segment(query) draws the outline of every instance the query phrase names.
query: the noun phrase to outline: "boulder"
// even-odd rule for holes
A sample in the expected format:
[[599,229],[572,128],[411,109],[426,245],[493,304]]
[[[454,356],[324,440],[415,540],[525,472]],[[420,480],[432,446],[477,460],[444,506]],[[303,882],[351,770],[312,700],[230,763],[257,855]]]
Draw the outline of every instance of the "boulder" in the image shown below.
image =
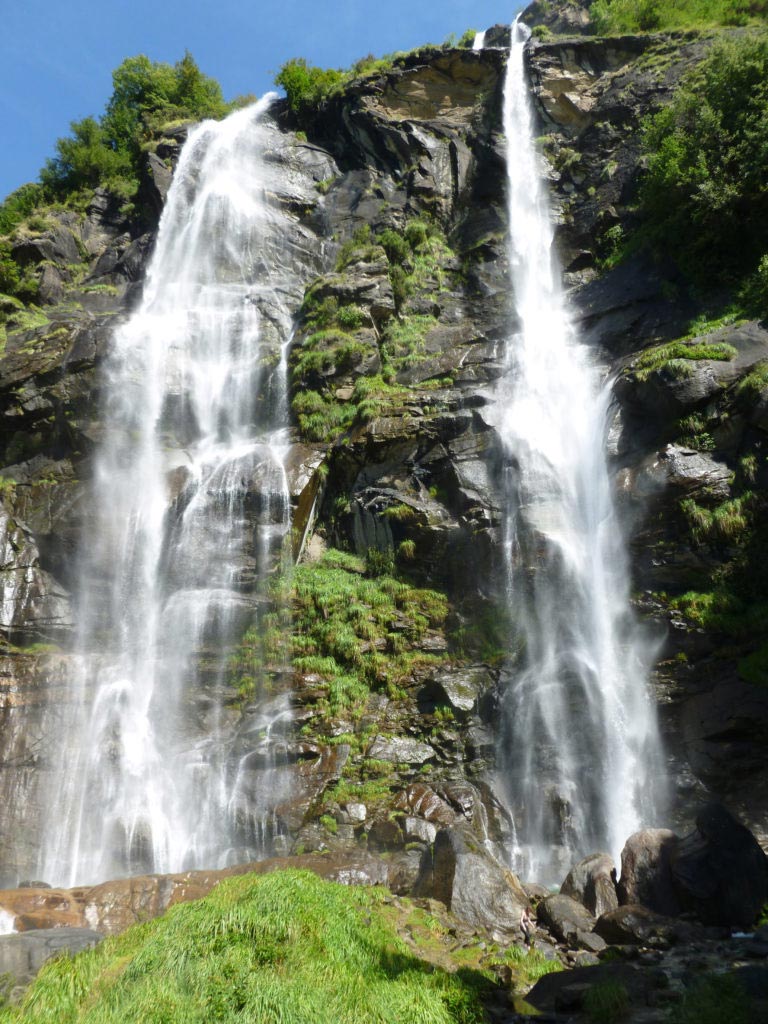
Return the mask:
[[768,900],[768,859],[752,833],[732,816],[722,805],[712,803],[704,807],[696,817],[696,829],[677,843],[672,850],[670,859],[672,876],[676,892],[683,907],[694,913],[706,924],[748,927],[754,923],[762,907]]
[[595,919],[582,904],[569,896],[561,894],[553,894],[540,901],[537,907],[537,919],[557,938],[574,949],[581,948],[597,953],[605,947],[605,943],[600,937],[593,934]]
[[609,944],[620,945],[660,945],[665,946],[675,941],[678,936],[676,922],[639,905],[626,905],[602,914],[595,926],[595,932]]
[[673,884],[670,865],[670,853],[679,838],[668,829],[644,829],[630,835],[621,853],[621,877],[618,884],[618,899],[621,904],[640,904],[658,913],[673,916],[679,912],[680,908]]
[[619,904],[615,880],[616,875],[614,861],[608,854],[598,853],[587,857],[572,868],[561,887],[561,893],[579,902],[595,917],[616,908]]
[[484,928],[502,938],[520,935],[519,923],[523,908],[528,906],[528,899],[517,877],[494,858],[468,826],[455,826],[439,831],[433,849],[425,851],[419,875],[414,888],[414,895],[439,899],[456,915],[474,927]]
[[580,1008],[589,989],[609,982],[623,986],[629,995],[633,1008],[644,1006],[649,1002],[655,979],[650,972],[644,971],[633,965],[622,963],[607,963],[595,966],[579,967],[572,970],[549,974],[540,979],[526,996],[526,1001],[540,1011],[565,1010],[576,1010]]
[[95,946],[104,937],[91,929],[76,927],[43,929],[14,935],[0,936],[0,977],[9,985],[11,1001],[15,1001],[21,994],[22,989],[32,981],[45,962],[55,956],[65,953],[72,955]]

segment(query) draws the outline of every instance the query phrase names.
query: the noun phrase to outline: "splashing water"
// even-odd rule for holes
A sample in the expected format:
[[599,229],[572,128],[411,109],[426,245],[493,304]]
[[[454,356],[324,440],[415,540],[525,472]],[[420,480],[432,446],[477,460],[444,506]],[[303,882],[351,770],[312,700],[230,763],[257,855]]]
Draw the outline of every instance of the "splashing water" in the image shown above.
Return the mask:
[[[287,301],[297,281],[285,240],[287,216],[269,197],[276,168],[266,157],[274,128],[264,116],[272,96],[219,122],[205,122],[193,131],[183,150],[164,211],[140,307],[115,334],[103,377],[102,437],[94,471],[94,518],[80,554],[79,651],[72,720],[62,730],[61,760],[48,814],[50,824],[41,871],[54,884],[75,884],[144,871],[170,872],[255,856],[265,833],[258,808],[248,808],[250,835],[243,836],[243,793],[237,790],[238,765],[232,765],[226,737],[236,727],[224,712],[232,648],[253,618],[268,560],[275,558],[291,522],[284,464],[286,442],[278,427],[286,422],[286,357],[292,321]],[[273,779],[269,787],[273,803],[281,789]],[[287,708],[278,700],[273,716],[284,717]]]
[[517,20],[513,26],[504,100],[508,176],[509,254],[518,332],[510,339],[496,408],[506,456],[508,588],[517,655],[510,662],[502,756],[504,786],[515,823],[513,858],[518,871],[539,881],[558,882],[577,857],[605,848],[617,858],[626,837],[651,815],[658,795],[653,776],[659,754],[656,723],[646,684],[648,658],[630,611],[628,558],[614,507],[605,453],[611,391],[571,327],[552,256],[553,227],[538,165],[524,63],[528,29]]

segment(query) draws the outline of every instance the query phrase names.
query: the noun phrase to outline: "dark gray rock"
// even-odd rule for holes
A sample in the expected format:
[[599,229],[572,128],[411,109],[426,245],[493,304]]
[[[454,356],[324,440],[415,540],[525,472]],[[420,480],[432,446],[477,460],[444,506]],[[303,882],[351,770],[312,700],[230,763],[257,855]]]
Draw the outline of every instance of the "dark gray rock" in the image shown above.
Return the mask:
[[[549,974],[540,979],[527,995],[525,1000],[541,1011],[580,1009],[589,988],[609,982],[622,985],[628,992],[632,1007],[643,1007],[651,1001],[656,979],[651,977],[650,972],[643,971],[634,965],[623,963],[608,963]],[[579,986],[578,993],[574,992],[575,986]]]
[[104,939],[100,933],[86,928],[64,928],[39,929],[12,935],[0,936],[0,976],[9,975],[15,984],[11,994],[13,1000],[20,998],[23,990],[35,977],[44,963],[54,957],[64,953],[72,955],[86,949],[92,948]]
[[537,920],[560,940],[575,949],[584,948],[591,952],[598,952],[604,948],[605,944],[600,937],[592,934],[596,918],[580,903],[566,895],[553,894],[540,901],[537,907]]
[[520,918],[523,908],[528,905],[528,899],[516,876],[494,859],[471,829],[465,826],[456,826],[438,833],[433,849],[425,852],[418,879],[414,888],[414,895],[431,897],[440,900],[455,914],[474,927],[481,927],[504,937],[520,934]]
[[677,939],[679,926],[674,920],[655,913],[645,907],[638,905],[625,905],[602,915],[595,924],[595,932],[609,944],[620,945],[659,945],[666,946]]
[[747,927],[753,924],[768,898],[768,860],[752,833],[719,804],[712,803],[703,808],[696,817],[696,829],[677,843],[671,852],[671,869],[676,891],[684,908],[692,911],[706,924]]
[[603,913],[617,907],[619,902],[615,882],[616,875],[614,862],[608,854],[597,853],[589,856],[572,868],[561,887],[561,893],[581,903],[594,917],[598,917]]

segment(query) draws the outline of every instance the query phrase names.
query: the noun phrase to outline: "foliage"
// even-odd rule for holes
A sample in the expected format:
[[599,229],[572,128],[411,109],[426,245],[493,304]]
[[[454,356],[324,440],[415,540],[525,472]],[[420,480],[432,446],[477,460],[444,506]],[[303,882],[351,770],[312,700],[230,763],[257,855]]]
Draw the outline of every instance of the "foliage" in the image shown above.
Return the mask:
[[732,345],[722,342],[686,341],[682,340],[656,346],[643,352],[633,366],[638,380],[645,381],[654,371],[667,370],[678,376],[688,372],[689,361],[705,360],[730,361],[738,354]]
[[36,183],[27,183],[9,194],[0,206],[0,235],[7,235],[35,211],[36,207],[43,201],[44,195],[42,186]]
[[319,562],[298,566],[293,575],[290,591],[294,608],[293,664],[300,670],[319,674],[328,687],[328,699],[332,710],[351,705],[367,697],[369,690],[395,686],[410,675],[416,666],[434,663],[436,658],[414,648],[429,628],[440,628],[448,613],[445,596],[435,591],[416,588],[388,573],[370,578],[364,560],[330,549]]
[[750,524],[750,510],[753,503],[753,496],[751,492],[746,492],[741,495],[722,503],[712,510],[699,506],[693,498],[685,499],[681,502],[680,507],[688,522],[694,540],[698,543],[708,542],[732,543],[745,534]]
[[736,978],[726,975],[708,975],[686,990],[681,1002],[673,1010],[670,1017],[671,1024],[747,1024],[756,1019],[752,1014],[747,996]]
[[716,25],[743,25],[754,19],[764,19],[768,13],[768,4],[760,0],[675,0],[674,4],[666,0],[595,0],[590,9],[590,15],[597,34],[618,34],[680,28],[695,28]]
[[320,105],[345,78],[344,72],[332,69],[324,69],[308,64],[304,58],[292,58],[283,64],[274,79],[274,83],[285,90],[290,109],[301,121]]
[[164,122],[182,118],[223,117],[228,111],[218,83],[201,72],[189,52],[175,65],[152,61],[144,55],[128,58],[113,72],[113,91],[103,116],[99,119],[88,117],[71,124],[72,135],[57,140],[55,157],[48,160],[39,176],[47,194],[64,197],[80,189],[106,186],[126,198],[133,196],[138,188],[138,176],[141,148],[151,130]]
[[29,990],[21,1008],[0,1011],[3,1022],[116,1024],[127,1020],[155,1024],[261,1021],[324,1024],[346,1021],[353,1024],[479,1024],[483,1019],[481,997],[488,984],[479,972],[464,969],[452,975],[420,960],[397,934],[387,915],[384,891],[328,883],[307,872],[287,871],[260,876],[248,875],[223,881],[206,899],[174,907],[162,917],[135,927],[74,958],[62,957],[46,964]]
[[584,1006],[589,1024],[617,1024],[627,1016],[630,1009],[630,1002],[629,995],[625,986],[618,981],[607,980],[589,987],[584,999]]
[[649,238],[659,250],[670,255],[693,281],[700,285],[741,286],[752,278],[752,301],[760,301],[768,271],[764,259],[768,253],[768,35],[761,33],[719,43],[686,80],[672,102],[644,123],[643,143],[647,156],[647,173],[641,189],[641,208]]
[[547,974],[559,972],[563,969],[559,960],[546,958],[541,952],[533,948],[517,946],[511,946],[501,957],[496,959],[495,963],[509,966],[512,970],[515,989],[521,988],[526,990]]

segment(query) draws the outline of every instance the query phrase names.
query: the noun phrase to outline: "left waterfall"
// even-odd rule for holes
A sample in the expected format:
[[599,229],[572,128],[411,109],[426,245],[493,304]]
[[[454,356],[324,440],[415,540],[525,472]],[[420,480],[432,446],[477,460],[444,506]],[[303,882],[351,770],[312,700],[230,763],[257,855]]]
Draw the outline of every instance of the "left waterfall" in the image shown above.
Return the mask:
[[[249,806],[246,827],[230,742],[235,726],[223,707],[233,650],[263,600],[265,581],[290,528],[290,506],[286,481],[287,355],[297,282],[287,238],[289,216],[272,197],[279,164],[270,158],[269,97],[221,122],[204,122],[193,130],[183,150],[164,211],[140,306],[115,333],[102,378],[102,409],[93,482],[93,514],[79,555],[78,640],[71,723],[62,723],[60,763],[51,791],[40,871],[50,883],[72,885],[147,871],[170,872],[259,856],[268,840],[270,806]],[[273,698],[262,720],[266,729],[289,714],[281,698]],[[273,806],[283,784],[275,768],[268,784]]]

